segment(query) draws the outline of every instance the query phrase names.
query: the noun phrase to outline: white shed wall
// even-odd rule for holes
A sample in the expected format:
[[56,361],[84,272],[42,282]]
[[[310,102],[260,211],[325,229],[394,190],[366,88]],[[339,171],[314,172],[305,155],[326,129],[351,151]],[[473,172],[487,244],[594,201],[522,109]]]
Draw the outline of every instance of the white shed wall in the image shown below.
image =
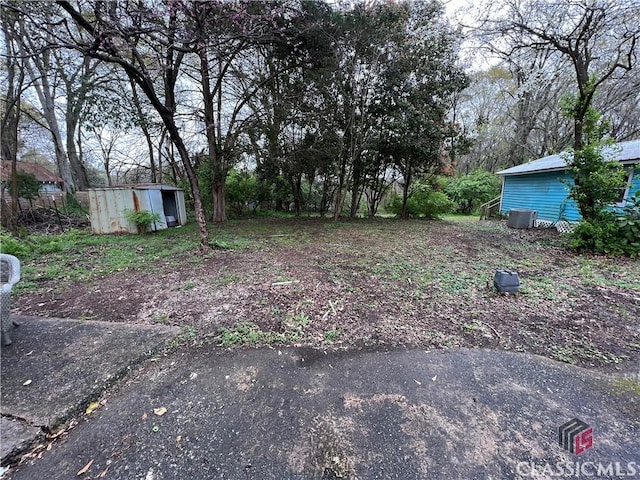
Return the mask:
[[92,232],[96,234],[123,233],[140,233],[135,225],[127,220],[125,216],[125,210],[146,210],[160,214],[160,220],[151,225],[151,230],[154,231],[168,228],[167,224],[163,194],[175,199],[176,219],[179,225],[185,225],[187,221],[186,209],[183,190],[171,188],[162,189],[161,185],[154,185],[147,188],[107,188],[89,189],[88,194]]

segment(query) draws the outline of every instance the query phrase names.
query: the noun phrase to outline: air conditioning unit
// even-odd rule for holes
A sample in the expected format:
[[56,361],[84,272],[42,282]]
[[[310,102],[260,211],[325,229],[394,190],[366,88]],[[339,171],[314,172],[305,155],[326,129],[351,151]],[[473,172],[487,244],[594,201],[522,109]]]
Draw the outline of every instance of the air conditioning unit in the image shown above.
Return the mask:
[[534,228],[537,217],[537,211],[533,210],[523,209],[511,209],[508,216],[507,225],[512,228],[523,229]]

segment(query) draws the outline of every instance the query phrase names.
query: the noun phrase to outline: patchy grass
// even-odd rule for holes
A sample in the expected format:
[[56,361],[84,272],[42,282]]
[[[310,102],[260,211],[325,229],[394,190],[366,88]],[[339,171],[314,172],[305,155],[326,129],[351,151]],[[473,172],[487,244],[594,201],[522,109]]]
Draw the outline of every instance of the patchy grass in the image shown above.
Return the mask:
[[[510,230],[501,222],[479,222],[473,217],[450,217],[442,221],[379,219],[363,219],[335,222],[323,218],[285,218],[233,220],[221,226],[212,226],[212,240],[225,247],[199,254],[196,225],[140,236],[94,236],[81,231],[47,239],[32,239],[34,246],[23,261],[25,267],[16,307],[21,313],[92,318],[113,321],[172,324],[193,328],[191,343],[213,340],[224,346],[296,343],[321,346],[402,345],[429,348],[489,348],[535,353],[584,367],[618,371],[633,368],[640,360],[640,262],[632,259],[577,255],[565,249],[563,239],[551,230]],[[491,286],[495,269],[515,269],[521,277],[520,295],[498,295]]]
[[[103,276],[129,270],[147,269],[154,271],[175,267],[185,262],[197,264],[212,255],[195,254],[199,244],[196,225],[192,224],[183,227],[168,229],[142,235],[92,235],[88,230],[71,230],[59,235],[34,235],[18,240],[19,250],[16,254],[21,259],[23,281],[16,285],[16,293],[37,290],[39,284],[45,281],[56,281],[62,283],[79,281],[84,282]],[[248,241],[225,231],[212,235],[214,241],[225,244],[228,249],[241,250],[247,247]]]

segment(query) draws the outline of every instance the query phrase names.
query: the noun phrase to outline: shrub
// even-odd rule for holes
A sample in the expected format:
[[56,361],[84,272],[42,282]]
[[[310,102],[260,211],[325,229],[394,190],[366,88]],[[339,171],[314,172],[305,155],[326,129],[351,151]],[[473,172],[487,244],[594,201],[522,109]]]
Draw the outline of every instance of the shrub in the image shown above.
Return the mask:
[[442,215],[453,212],[457,205],[443,192],[436,191],[427,192],[426,198],[422,202],[422,211],[425,217],[432,219],[438,218]]
[[627,202],[621,213],[616,215],[616,221],[619,231],[619,235],[621,247],[627,254],[636,257],[640,256],[640,192],[636,192],[636,196],[631,197]]
[[159,213],[146,210],[135,211],[128,209],[124,211],[126,219],[131,222],[135,224],[140,232],[147,232],[152,223],[159,221],[161,217]]
[[[432,219],[437,219],[442,215],[453,211],[456,207],[455,203],[444,193],[425,188],[418,191],[408,198],[407,203],[407,210],[410,217],[418,217],[422,216]],[[387,210],[396,215],[400,216],[402,208],[402,195],[395,195],[387,207]]]
[[76,195],[69,191],[67,191],[65,196],[66,200],[65,209],[66,213],[85,214],[87,213],[83,208],[76,196]]
[[603,212],[599,216],[592,220],[583,220],[575,227],[571,234],[571,247],[581,252],[588,251],[599,253],[617,253],[613,250],[617,250],[618,230],[614,215],[609,212]]
[[253,208],[257,205],[257,183],[256,178],[252,173],[232,169],[229,173],[226,180],[226,199],[231,210],[236,216],[241,216],[246,206],[249,205]]
[[451,179],[445,186],[445,192],[458,204],[457,207],[461,213],[470,214],[480,205],[491,200],[500,194],[500,182],[498,178],[490,172],[482,170],[476,170],[469,174]]
[[640,257],[640,197],[632,197],[626,207],[620,212],[616,213],[608,211],[600,212],[594,219],[582,221],[571,233],[571,247],[581,252],[588,251],[616,255],[628,255],[634,257]]

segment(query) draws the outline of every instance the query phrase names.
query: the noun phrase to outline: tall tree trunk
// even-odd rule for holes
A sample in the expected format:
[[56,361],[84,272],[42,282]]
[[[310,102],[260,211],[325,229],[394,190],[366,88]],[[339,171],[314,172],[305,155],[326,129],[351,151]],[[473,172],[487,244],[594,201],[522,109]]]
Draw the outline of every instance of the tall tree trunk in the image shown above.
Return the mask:
[[217,179],[212,182],[213,206],[213,221],[216,223],[221,223],[227,221],[226,208],[226,187],[225,182]]
[[202,199],[201,192],[197,175],[191,163],[187,149],[183,142],[178,129],[175,123],[172,115],[168,118],[164,119],[173,143],[176,147],[183,163],[191,186],[194,204],[194,208],[199,231],[200,243],[202,248],[209,248],[208,239],[208,234]]
[[78,119],[74,119],[67,116],[67,131],[66,138],[67,154],[77,189],[81,191],[86,191],[89,186],[89,182],[85,166],[81,161],[77,153],[75,139],[75,132],[77,128]]
[[409,214],[407,206],[408,201],[410,184],[412,180],[412,164],[408,161],[404,174],[403,196],[401,214],[402,219],[409,219]]
[[46,72],[36,74],[31,67],[27,63],[27,69],[33,81],[35,89],[43,110],[43,115],[53,139],[56,161],[60,176],[62,177],[65,191],[74,191],[76,187],[73,177],[69,161],[63,146],[64,144],[55,112],[55,106],[48,79]]
[[329,203],[331,195],[330,189],[331,179],[329,173],[324,173],[323,177],[322,188],[322,192],[320,204],[320,215],[324,218],[329,208]]
[[208,156],[209,168],[211,179],[211,192],[213,207],[213,211],[212,220],[217,223],[221,223],[227,221],[226,210],[226,189],[225,184],[227,172],[221,168],[222,162],[221,158],[222,153],[218,147],[218,143],[219,139],[217,135],[216,124],[216,119],[214,109],[214,93],[211,91],[208,53],[206,45],[203,41],[198,48],[198,55],[200,59],[200,70],[202,86],[203,104],[205,127],[208,149]]
[[[76,187],[79,191],[84,191],[88,189],[89,183],[86,169],[82,161],[81,155],[78,155],[75,141],[83,108],[86,102],[87,94],[92,86],[90,81],[95,69],[91,67],[91,59],[88,57],[84,57],[82,67],[75,73],[70,76],[65,75],[64,66],[60,64],[59,59],[56,57],[59,75],[61,76],[65,86],[66,104],[66,115],[65,119],[67,155]],[[79,85],[74,84],[79,81]]]
[[336,221],[338,220],[341,214],[343,207],[346,194],[346,186],[347,154],[343,151],[341,154],[341,160],[338,179],[338,184],[336,193],[335,210],[334,208],[333,220]]
[[24,60],[19,59],[24,57],[19,41],[18,23],[14,15],[9,13],[1,19],[5,45],[7,77],[6,81],[7,89],[3,92],[4,100],[4,109],[0,125],[0,158],[9,161],[11,165],[11,192],[12,204],[10,210],[6,208],[6,200],[2,194],[2,225],[11,231],[15,232],[19,197],[17,173],[18,130],[21,111],[21,97],[23,92],[25,76]]
[[350,217],[354,219],[357,215],[360,207],[360,202],[362,194],[363,167],[362,162],[362,158],[360,154],[356,153],[353,158],[352,177],[352,199],[350,209]]

